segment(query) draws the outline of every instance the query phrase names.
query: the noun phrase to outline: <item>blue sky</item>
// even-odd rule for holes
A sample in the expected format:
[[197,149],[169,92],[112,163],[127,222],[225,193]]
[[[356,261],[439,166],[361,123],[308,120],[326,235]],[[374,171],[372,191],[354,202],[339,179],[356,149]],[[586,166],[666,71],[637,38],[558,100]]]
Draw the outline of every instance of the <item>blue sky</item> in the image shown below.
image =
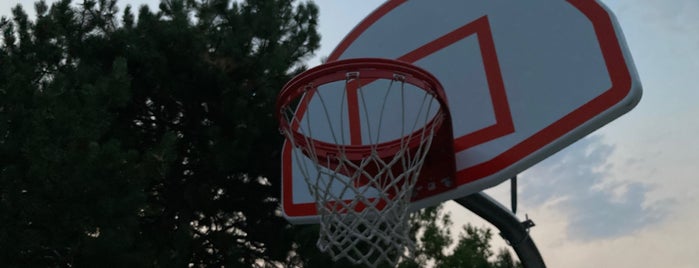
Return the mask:
[[[644,89],[643,100],[634,110],[521,174],[519,216],[523,219],[526,212],[537,224],[531,232],[549,267],[696,267],[699,262],[699,255],[693,242],[699,239],[699,187],[699,143],[695,140],[699,130],[699,92],[696,81],[699,68],[699,0],[602,0],[615,14],[623,29]],[[326,56],[359,21],[380,5],[383,1],[343,1],[319,0],[322,47],[309,62],[311,66],[319,64],[321,57]],[[489,225],[451,202],[448,206],[456,223],[463,224],[470,222],[480,226]],[[10,6],[21,3],[30,10],[32,0],[0,0],[0,16],[9,14]],[[501,186],[486,191],[505,204],[509,204],[509,186]],[[120,0],[121,7],[126,4],[139,5],[144,2],[156,8],[158,0]],[[495,241],[496,246],[504,246],[504,241]]]

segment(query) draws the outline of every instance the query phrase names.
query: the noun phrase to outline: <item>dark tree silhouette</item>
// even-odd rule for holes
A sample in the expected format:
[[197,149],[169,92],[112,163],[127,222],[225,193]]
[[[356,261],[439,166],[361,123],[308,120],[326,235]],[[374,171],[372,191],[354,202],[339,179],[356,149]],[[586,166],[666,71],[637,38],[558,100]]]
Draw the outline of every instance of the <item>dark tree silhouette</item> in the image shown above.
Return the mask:
[[292,229],[278,214],[279,146],[281,139],[272,115],[276,93],[291,76],[303,68],[302,62],[318,47],[319,37],[316,28],[318,9],[312,3],[278,0],[237,2],[222,0],[200,1],[166,0],[156,13],[143,6],[135,16],[130,8],[118,13],[114,0],[88,0],[72,5],[70,0],[61,0],[48,6],[45,2],[36,2],[37,19],[29,19],[20,6],[13,9],[13,18],[1,20],[2,42],[0,48],[0,246],[0,260],[9,266],[98,266],[102,263],[124,266],[186,267],[190,263],[196,266],[250,266],[265,262],[290,263],[289,252],[293,251]]

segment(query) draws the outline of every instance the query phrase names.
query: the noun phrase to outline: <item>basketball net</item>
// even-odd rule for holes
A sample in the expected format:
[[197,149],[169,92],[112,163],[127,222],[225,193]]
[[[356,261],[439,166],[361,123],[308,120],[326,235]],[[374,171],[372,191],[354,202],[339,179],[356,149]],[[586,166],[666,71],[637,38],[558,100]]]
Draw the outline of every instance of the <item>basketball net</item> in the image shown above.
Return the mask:
[[[368,129],[368,141],[360,145],[351,145],[343,136],[346,121],[332,121],[329,110],[338,108],[330,105],[323,96],[328,93],[314,83],[305,84],[299,101],[281,100],[287,103],[300,103],[296,105],[278,105],[283,133],[294,148],[295,161],[308,186],[308,190],[315,199],[320,222],[319,238],[316,244],[320,250],[329,254],[335,261],[344,258],[354,263],[375,267],[384,262],[394,266],[403,258],[411,256],[415,246],[410,235],[409,207],[413,192],[433,141],[445,119],[445,108],[434,93],[422,89],[422,101],[418,103],[405,103],[406,82],[426,86],[403,73],[393,73],[389,76],[373,69],[365,72],[344,72],[344,87],[340,89],[346,92],[356,90],[359,101],[360,112],[374,119],[366,118],[364,127]],[[387,122],[384,107],[397,96],[401,98],[402,126],[406,131],[391,141],[382,142],[380,133],[390,126],[395,128],[396,122]],[[378,114],[373,114],[366,108],[365,91],[370,89],[362,87],[362,82],[372,83],[387,76],[391,78],[382,100],[372,99],[374,103],[383,102]],[[320,141],[321,132],[326,136],[330,132],[331,140]],[[309,104],[311,97],[318,101],[311,111]],[[346,96],[342,92],[342,103],[346,103]],[[320,78],[329,78],[329,74],[322,74]],[[362,75],[368,75],[368,80],[362,80]],[[303,106],[304,112],[299,112],[299,106]],[[330,131],[318,131],[323,128]],[[335,78],[323,80],[327,82]]]

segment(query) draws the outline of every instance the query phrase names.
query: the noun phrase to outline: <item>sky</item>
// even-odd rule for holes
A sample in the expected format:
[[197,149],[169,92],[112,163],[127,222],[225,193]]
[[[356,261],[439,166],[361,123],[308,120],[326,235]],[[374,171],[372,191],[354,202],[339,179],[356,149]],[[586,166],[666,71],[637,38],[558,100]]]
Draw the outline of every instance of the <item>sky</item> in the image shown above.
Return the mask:
[[[616,16],[623,30],[643,86],[643,98],[634,110],[520,174],[518,216],[523,219],[526,215],[537,224],[530,232],[549,267],[665,267],[684,268],[697,267],[699,256],[695,242],[699,240],[699,147],[694,135],[699,134],[699,92],[696,81],[699,62],[699,0],[601,0]],[[346,1],[316,0],[320,10],[319,29],[322,35],[321,48],[309,62],[310,67],[319,64],[357,23],[380,5],[382,1]],[[456,224],[472,223],[478,226],[490,227],[486,222],[451,201],[446,204]],[[509,183],[485,191],[509,206]],[[31,10],[32,0],[0,0],[0,15],[9,15],[11,6],[20,3]],[[131,4],[135,6],[145,3],[157,8],[157,0],[121,0],[119,5]],[[499,247],[506,245],[496,234],[494,244]]]

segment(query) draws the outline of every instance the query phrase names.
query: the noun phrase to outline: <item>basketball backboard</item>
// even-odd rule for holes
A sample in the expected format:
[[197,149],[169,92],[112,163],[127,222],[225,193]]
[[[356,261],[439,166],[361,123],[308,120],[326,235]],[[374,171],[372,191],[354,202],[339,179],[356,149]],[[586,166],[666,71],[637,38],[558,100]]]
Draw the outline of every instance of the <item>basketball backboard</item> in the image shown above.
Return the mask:
[[[510,1],[477,0],[469,1],[416,1],[394,0],[383,4],[351,31],[328,58],[330,62],[342,59],[370,57],[396,59],[414,64],[432,73],[444,87],[453,125],[456,174],[448,189],[431,192],[428,187],[416,189],[422,193],[412,204],[414,210],[464,196],[492,187],[526,169],[632,109],[641,98],[641,86],[620,29],[613,16],[600,2],[593,0],[544,0]],[[293,223],[309,223],[317,221],[316,204],[298,167],[306,160],[293,152],[294,148],[286,142],[282,154],[282,202],[284,216]],[[336,117],[346,117],[360,123],[347,126],[351,142],[361,142],[368,131],[362,128],[369,119],[352,112],[350,108],[365,104],[348,101],[337,105]],[[314,97],[310,96],[306,103],[314,103]]]

